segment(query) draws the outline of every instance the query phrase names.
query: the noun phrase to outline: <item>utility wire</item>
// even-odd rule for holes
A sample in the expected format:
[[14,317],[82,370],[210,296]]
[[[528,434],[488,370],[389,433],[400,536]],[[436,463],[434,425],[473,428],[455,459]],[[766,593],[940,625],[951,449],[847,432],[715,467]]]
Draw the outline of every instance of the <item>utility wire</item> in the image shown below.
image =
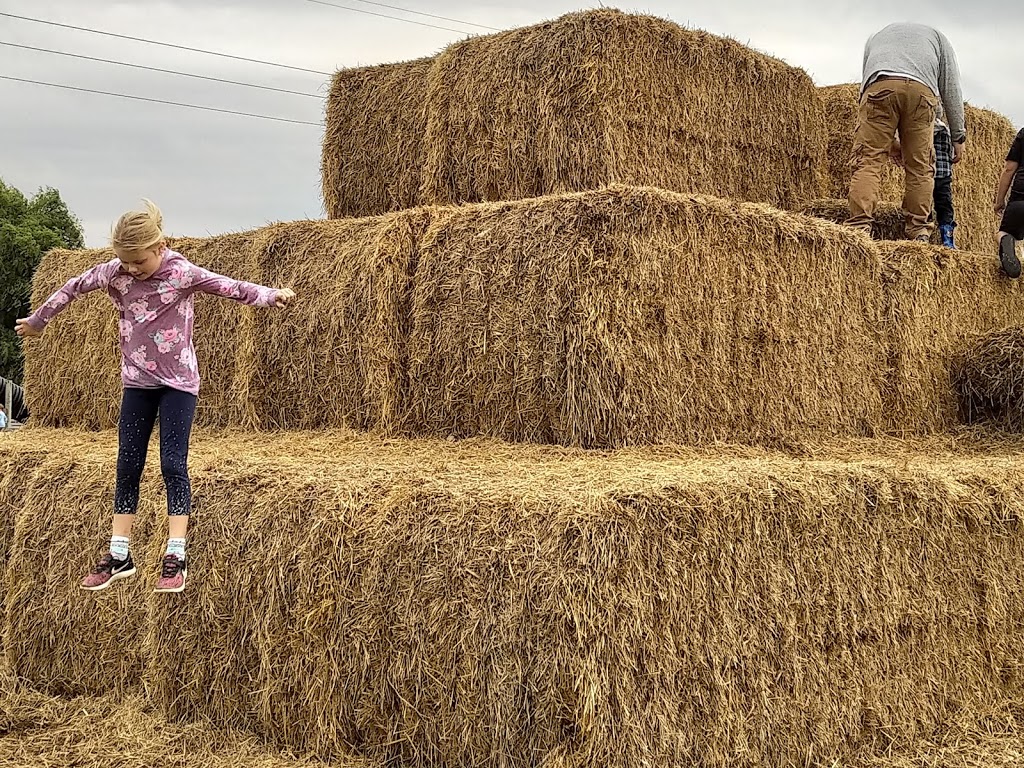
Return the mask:
[[400,21],[425,27],[454,32],[460,34],[473,34],[463,30],[455,29],[432,24],[366,10],[338,4],[321,0],[306,0],[309,2],[341,9],[388,19]]
[[0,12],[0,16],[53,26],[139,42],[232,59],[321,75],[331,76],[331,73],[263,60],[250,58],[219,52],[168,43],[77,26],[3,12]]
[[0,75],[0,79],[64,89],[88,93],[111,96],[141,101],[222,113],[297,124],[320,126],[319,122],[305,121],[266,115],[177,102],[83,88],[66,85]]
[[252,83],[231,80],[172,70],[89,56],[67,52],[19,44],[0,40],[0,46],[5,46],[40,52],[128,67],[162,73],[223,83],[321,99],[326,98],[319,94],[314,94]]
[[410,9],[369,0],[354,0],[357,2],[392,9],[411,14],[457,23],[466,26],[472,26],[495,31],[504,31],[498,28],[472,22],[468,22],[453,18],[412,10]]

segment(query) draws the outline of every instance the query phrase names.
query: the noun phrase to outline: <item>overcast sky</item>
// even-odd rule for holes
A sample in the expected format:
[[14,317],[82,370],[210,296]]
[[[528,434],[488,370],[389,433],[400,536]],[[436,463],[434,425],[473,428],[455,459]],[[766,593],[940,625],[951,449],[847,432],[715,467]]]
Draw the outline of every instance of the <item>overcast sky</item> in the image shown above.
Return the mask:
[[[151,197],[163,208],[169,233],[200,236],[257,227],[270,222],[324,216],[318,187],[323,99],[206,82],[0,45],[0,75],[307,121],[318,125],[290,124],[63,90],[0,79],[0,178],[30,195],[41,186],[55,186],[83,223],[89,246],[105,245],[112,223],[122,211],[139,207],[139,197]],[[359,0],[330,0],[344,9],[304,0],[0,0],[1,12],[287,64],[327,73],[339,69],[428,56],[472,32],[488,32],[469,23],[504,29],[531,24],[598,3],[528,0],[478,2],[441,0],[380,0],[388,7]],[[1005,113],[1017,127],[1024,125],[1023,53],[1012,18],[1022,18],[1019,0],[926,0],[839,2],[835,0],[725,0],[604,5],[649,14],[733,38],[805,69],[819,85],[859,80],[864,39],[892,20],[932,23],[950,38],[959,59],[967,101]],[[325,95],[328,77],[159,47],[0,16],[0,41]],[[395,7],[458,19],[461,23],[404,13]],[[376,13],[421,22],[417,24],[371,15]]]

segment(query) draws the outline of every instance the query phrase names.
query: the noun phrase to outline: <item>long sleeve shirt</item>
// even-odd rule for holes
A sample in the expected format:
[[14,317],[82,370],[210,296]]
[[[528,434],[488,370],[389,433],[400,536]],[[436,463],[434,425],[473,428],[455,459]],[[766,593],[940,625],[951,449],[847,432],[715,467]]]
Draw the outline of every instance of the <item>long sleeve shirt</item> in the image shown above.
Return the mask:
[[928,26],[915,23],[894,23],[884,28],[868,39],[864,51],[862,92],[880,76],[886,75],[906,77],[926,85],[941,99],[953,142],[961,142],[966,138],[965,115],[959,69],[952,46],[943,34]]
[[168,387],[198,395],[200,380],[193,342],[193,295],[198,292],[232,299],[248,305],[267,307],[275,305],[275,289],[229,278],[198,267],[176,252],[165,249],[158,269],[144,280],[137,279],[124,270],[120,261],[116,258],[96,266],[69,281],[42,304],[27,320],[35,330],[42,330],[75,299],[92,291],[105,290],[119,312],[122,384],[126,387],[137,388]]

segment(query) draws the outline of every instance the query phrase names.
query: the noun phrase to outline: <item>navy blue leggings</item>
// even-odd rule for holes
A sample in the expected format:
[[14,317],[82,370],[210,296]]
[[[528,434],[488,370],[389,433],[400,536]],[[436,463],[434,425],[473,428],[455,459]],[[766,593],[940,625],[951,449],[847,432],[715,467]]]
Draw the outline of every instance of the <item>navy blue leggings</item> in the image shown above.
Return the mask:
[[161,470],[167,493],[168,515],[188,515],[191,510],[191,489],[187,466],[189,441],[197,399],[195,395],[167,387],[152,389],[124,388],[119,423],[119,445],[114,510],[114,514],[135,514],[138,504],[140,480],[146,460],[148,445],[158,412],[160,419]]

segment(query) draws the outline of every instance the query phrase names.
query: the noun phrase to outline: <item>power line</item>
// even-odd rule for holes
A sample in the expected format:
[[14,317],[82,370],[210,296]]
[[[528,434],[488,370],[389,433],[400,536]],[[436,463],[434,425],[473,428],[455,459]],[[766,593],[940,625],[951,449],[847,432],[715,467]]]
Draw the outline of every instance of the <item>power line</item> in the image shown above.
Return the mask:
[[257,84],[231,80],[153,67],[113,60],[88,56],[61,51],[25,45],[0,40],[0,45],[87,60],[163,73],[229,84],[321,99],[326,98],[321,95],[302,92]]
[[89,89],[66,85],[0,75],[0,79],[64,89],[88,93],[111,96],[141,101],[222,113],[297,124],[320,126],[320,122],[312,122],[259,114],[163,100],[125,94]]
[[454,32],[460,34],[472,34],[466,31],[450,28],[413,20],[366,10],[337,4],[323,0],[306,0],[309,2],[341,9],[388,19],[400,21],[425,27]]
[[422,12],[378,2],[373,2],[373,0],[356,0],[354,1],[400,11],[407,13],[456,23],[468,26],[472,26],[495,31],[504,31],[498,28],[472,22],[468,22],[453,18]]
[[53,26],[139,42],[194,52],[226,58],[315,74],[330,76],[330,73],[262,60],[168,43],[82,27],[41,19],[0,12],[0,16]]

